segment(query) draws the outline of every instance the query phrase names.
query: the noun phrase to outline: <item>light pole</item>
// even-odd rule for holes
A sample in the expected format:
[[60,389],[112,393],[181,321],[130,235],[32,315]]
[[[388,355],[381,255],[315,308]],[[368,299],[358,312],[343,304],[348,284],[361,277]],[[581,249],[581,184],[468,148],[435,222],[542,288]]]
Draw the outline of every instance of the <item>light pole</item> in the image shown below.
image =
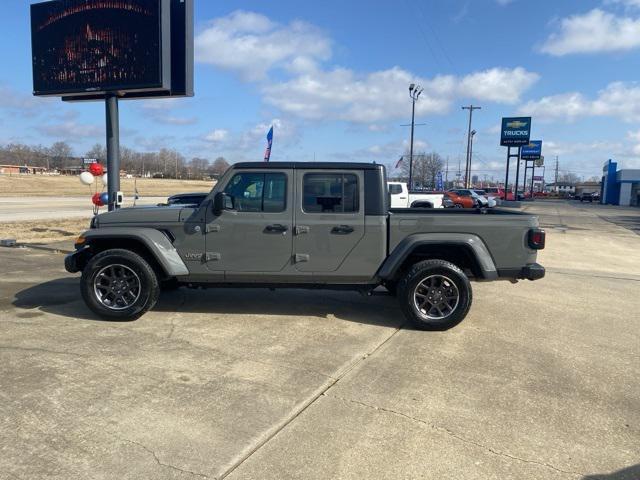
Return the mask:
[[473,139],[476,133],[477,133],[475,129],[470,132],[469,141],[469,149],[468,156],[469,154],[468,163],[468,167],[466,181],[466,188],[470,188],[470,183],[469,178],[471,175],[471,170],[473,143]]
[[412,100],[412,118],[411,125],[410,148],[409,175],[409,190],[413,189],[412,178],[413,149],[414,141],[415,112],[415,104],[423,90],[420,86],[412,83],[409,87],[409,95]]
[[464,110],[469,110],[468,136],[467,140],[466,165],[465,184],[465,188],[469,188],[470,184],[469,180],[470,170],[470,165],[471,161],[470,154],[472,138],[471,128],[472,122],[472,115],[474,110],[478,110],[483,107],[478,106],[474,106],[472,105],[460,107]]

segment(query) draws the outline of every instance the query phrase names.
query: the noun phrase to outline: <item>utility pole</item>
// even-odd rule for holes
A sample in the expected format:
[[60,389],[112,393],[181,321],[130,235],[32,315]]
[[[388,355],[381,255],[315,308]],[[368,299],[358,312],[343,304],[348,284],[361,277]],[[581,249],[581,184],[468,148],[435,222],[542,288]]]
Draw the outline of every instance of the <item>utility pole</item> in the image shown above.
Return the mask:
[[479,110],[483,107],[478,106],[474,106],[472,105],[460,107],[464,110],[469,110],[469,120],[468,127],[467,146],[466,157],[465,184],[465,188],[469,188],[470,184],[469,178],[470,174],[471,166],[471,160],[470,156],[471,152],[472,133],[471,135],[472,115],[474,110]]
[[420,86],[412,83],[409,87],[409,95],[412,100],[412,118],[411,125],[410,148],[409,175],[409,190],[412,190],[413,186],[412,179],[413,150],[414,142],[415,113],[415,104],[423,90]]
[[558,161],[558,157],[556,154],[555,160],[556,158],[555,173],[555,178],[554,182],[556,185],[556,189],[557,191],[558,173],[559,164]]
[[448,180],[449,159],[449,157],[448,155],[446,159],[445,176],[445,189],[447,188]]

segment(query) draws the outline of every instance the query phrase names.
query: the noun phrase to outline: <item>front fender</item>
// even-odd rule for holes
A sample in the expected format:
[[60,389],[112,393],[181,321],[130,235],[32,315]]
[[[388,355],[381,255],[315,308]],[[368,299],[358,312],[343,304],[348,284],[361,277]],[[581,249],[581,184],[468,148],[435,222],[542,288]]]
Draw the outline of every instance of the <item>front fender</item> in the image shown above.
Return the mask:
[[82,234],[85,239],[85,245],[91,245],[92,242],[98,240],[121,239],[134,240],[141,243],[151,253],[168,276],[182,276],[190,274],[188,269],[169,239],[161,232],[153,228],[135,227],[105,227],[89,230]]
[[382,265],[378,272],[377,276],[382,279],[392,279],[402,266],[405,261],[417,247],[425,245],[438,246],[462,246],[472,254],[481,270],[483,279],[488,280],[494,280],[498,278],[497,270],[494,262],[484,242],[476,235],[464,233],[426,233],[422,234],[412,234],[403,239],[394,249]]

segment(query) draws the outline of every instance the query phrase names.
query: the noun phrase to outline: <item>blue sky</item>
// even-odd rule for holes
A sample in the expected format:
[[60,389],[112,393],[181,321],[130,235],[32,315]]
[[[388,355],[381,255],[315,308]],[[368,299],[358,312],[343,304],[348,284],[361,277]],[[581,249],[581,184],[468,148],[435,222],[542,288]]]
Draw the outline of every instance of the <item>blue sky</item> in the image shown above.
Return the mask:
[[[561,168],[587,178],[600,173],[603,162],[614,157],[625,168],[640,168],[640,85],[637,81],[640,62],[640,0],[527,1],[523,0],[402,0],[301,2],[297,1],[224,1],[196,0],[196,98],[121,102],[121,144],[139,150],[155,150],[161,147],[176,148],[185,155],[213,159],[222,154],[230,161],[261,160],[269,125],[275,126],[272,160],[373,161],[392,165],[408,146],[410,114],[409,83],[416,82],[426,88],[417,106],[417,122],[427,124],[416,128],[416,150],[435,150],[448,159],[453,172],[465,154],[467,114],[460,107],[471,102],[483,109],[474,113],[474,127],[478,132],[474,148],[473,173],[502,179],[506,152],[499,144],[499,119],[506,115],[532,115],[533,138],[542,139],[548,166],[558,154]],[[19,142],[48,145],[58,140],[67,140],[79,156],[104,137],[104,109],[101,103],[71,104],[31,96],[30,37],[28,0],[6,0],[0,25],[5,41],[0,44],[3,66],[0,77],[0,143]]]

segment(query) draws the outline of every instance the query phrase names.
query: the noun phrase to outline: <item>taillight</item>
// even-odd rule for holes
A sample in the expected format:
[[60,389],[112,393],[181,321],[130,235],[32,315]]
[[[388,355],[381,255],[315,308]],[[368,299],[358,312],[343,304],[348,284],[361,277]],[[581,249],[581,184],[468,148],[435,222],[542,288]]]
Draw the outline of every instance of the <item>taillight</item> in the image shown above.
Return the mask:
[[528,244],[531,249],[539,250],[545,248],[545,239],[546,235],[544,230],[536,228],[537,229],[530,229],[528,233]]

